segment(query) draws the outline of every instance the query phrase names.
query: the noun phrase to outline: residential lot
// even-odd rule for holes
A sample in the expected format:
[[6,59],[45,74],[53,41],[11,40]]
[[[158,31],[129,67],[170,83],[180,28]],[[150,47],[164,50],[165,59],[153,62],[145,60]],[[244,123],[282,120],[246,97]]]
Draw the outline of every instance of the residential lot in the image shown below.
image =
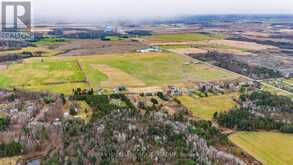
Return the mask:
[[233,98],[237,98],[239,94],[235,93],[232,93],[234,94],[228,94],[224,95],[214,96],[199,98],[195,98],[188,96],[184,96],[178,97],[182,104],[186,106],[187,108],[191,110],[195,117],[198,117],[205,120],[212,120],[215,112],[221,112],[229,110],[238,105],[234,102]]

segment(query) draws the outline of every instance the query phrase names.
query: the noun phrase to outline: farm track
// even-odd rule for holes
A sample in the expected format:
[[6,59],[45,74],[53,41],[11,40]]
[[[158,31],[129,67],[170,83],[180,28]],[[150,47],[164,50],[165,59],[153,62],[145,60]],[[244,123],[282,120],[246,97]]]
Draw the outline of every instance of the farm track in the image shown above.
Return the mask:
[[76,61],[78,66],[80,70],[84,76],[85,80],[84,83],[86,83],[90,86],[89,80],[86,73],[84,71],[81,63],[77,60]]

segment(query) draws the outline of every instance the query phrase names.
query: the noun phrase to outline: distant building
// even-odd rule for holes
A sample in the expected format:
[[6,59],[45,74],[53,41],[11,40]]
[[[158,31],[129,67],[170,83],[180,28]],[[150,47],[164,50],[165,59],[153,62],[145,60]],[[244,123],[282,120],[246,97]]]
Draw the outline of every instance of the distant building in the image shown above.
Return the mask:
[[117,27],[109,25],[105,27],[104,30],[105,33],[118,33],[118,31],[119,31]]
[[153,46],[149,48],[141,49],[137,50],[138,53],[142,53],[155,52],[161,52],[161,51],[160,47],[156,46]]
[[182,90],[179,88],[175,86],[168,86],[168,89],[167,94],[171,96],[181,96],[182,94]]

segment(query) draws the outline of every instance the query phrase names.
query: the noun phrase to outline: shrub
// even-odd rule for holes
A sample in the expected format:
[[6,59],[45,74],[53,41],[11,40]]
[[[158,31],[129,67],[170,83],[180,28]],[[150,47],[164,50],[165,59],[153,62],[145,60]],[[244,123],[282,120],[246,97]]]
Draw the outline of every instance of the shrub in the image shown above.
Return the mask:
[[21,152],[23,148],[23,147],[20,143],[13,141],[13,142],[6,144],[0,144],[0,157],[5,157],[14,156],[21,153]]
[[77,114],[75,107],[72,105],[71,104],[69,111],[70,115],[74,116],[78,115]]

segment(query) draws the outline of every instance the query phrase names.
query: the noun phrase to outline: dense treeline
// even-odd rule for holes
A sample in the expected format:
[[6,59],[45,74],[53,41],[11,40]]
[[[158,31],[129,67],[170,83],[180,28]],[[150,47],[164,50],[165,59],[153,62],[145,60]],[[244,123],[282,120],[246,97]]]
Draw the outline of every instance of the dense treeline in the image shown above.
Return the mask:
[[127,34],[131,36],[147,36],[152,35],[152,32],[147,30],[134,30],[130,31],[127,31]]
[[189,128],[188,128],[191,133],[194,133],[201,137],[205,139],[209,145],[213,145],[220,144],[224,145],[228,143],[228,139],[226,135],[222,134],[218,129],[214,127],[210,121],[201,120],[199,121],[191,121],[191,124]]
[[201,56],[197,56],[196,58],[204,61],[209,61],[213,62],[213,64],[231,71],[256,79],[260,79],[277,78],[282,77],[281,73],[278,71],[269,68],[258,66],[253,66],[235,59],[229,54],[220,54],[216,52],[211,52],[209,53]]
[[241,131],[245,131],[266,130],[278,130],[285,133],[293,133],[293,125],[291,124],[283,123],[275,120],[269,117],[265,117],[255,116],[254,114],[250,113],[248,109],[243,108],[239,108],[241,109],[232,110],[228,112],[219,113],[215,113],[214,118],[220,125],[231,129],[235,129]]
[[249,94],[243,94],[239,97],[243,104],[247,102],[247,105],[227,112],[217,113],[214,114],[214,119],[222,126],[232,129],[243,131],[252,131],[260,129],[269,130],[278,130],[282,132],[289,133],[293,133],[293,124],[287,121],[285,122],[281,120],[273,118],[271,114],[273,113],[277,113],[281,116],[284,115],[284,117],[289,114],[293,113],[293,103],[290,98],[282,96],[272,95],[271,93],[263,91],[255,91]]
[[19,143],[13,141],[13,142],[6,144],[0,144],[0,157],[5,157],[14,156],[20,154],[22,150],[23,146]]

